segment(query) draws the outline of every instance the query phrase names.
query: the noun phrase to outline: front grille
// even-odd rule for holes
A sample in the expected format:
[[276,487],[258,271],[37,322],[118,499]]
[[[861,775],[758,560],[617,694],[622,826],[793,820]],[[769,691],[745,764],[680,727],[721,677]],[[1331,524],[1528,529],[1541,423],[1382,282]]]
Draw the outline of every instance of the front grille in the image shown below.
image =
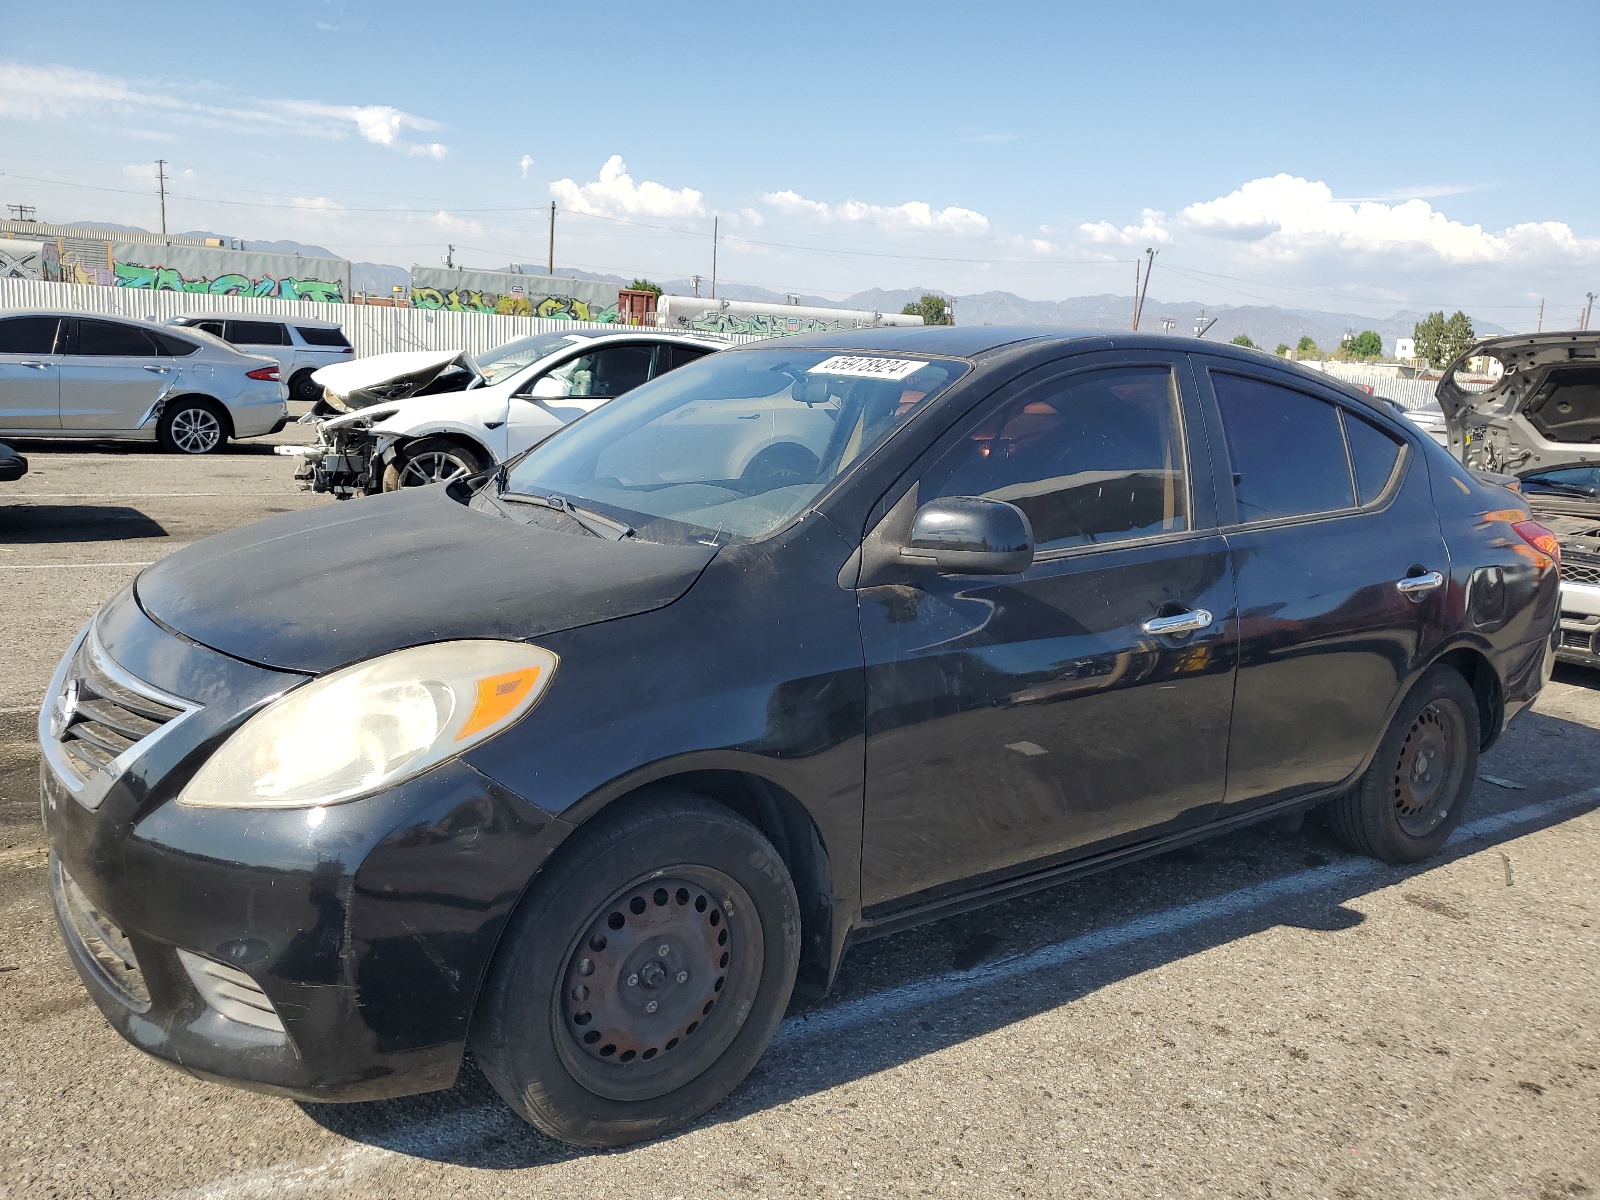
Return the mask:
[[51,879],[53,898],[64,927],[101,981],[125,1003],[139,1012],[150,1008],[151,998],[135,954],[126,935],[90,901],[57,859],[52,859]]
[[75,797],[91,809],[98,805],[111,785],[148,745],[196,708],[130,675],[108,657],[92,627],[61,671],[41,719],[41,739],[46,756]]
[[1577,561],[1564,557],[1561,562],[1559,570],[1560,577],[1571,582],[1583,584],[1600,584],[1600,564]]

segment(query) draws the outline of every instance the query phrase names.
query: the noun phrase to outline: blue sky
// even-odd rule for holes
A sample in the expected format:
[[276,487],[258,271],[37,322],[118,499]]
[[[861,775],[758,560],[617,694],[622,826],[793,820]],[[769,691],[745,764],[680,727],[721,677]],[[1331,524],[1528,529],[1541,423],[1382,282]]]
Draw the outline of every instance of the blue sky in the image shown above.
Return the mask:
[[322,243],[355,259],[432,264],[454,242],[457,262],[485,266],[544,259],[545,210],[559,202],[557,265],[663,277],[710,272],[710,224],[721,222],[721,278],[836,296],[871,286],[1013,291],[1039,300],[1132,288],[1132,259],[1148,245],[1161,250],[1150,294],[1162,299],[1287,305],[1369,313],[1457,304],[1508,327],[1532,327],[1539,298],[1549,299],[1546,327],[1573,324],[1585,291],[1600,290],[1600,163],[1591,151],[1600,93],[1600,24],[1593,1],[1491,7],[1486,4],[837,4],[714,6],[290,2],[264,7],[166,2],[161,7],[68,3],[10,30],[0,63],[0,202],[37,204],[42,217],[154,225],[153,159],[174,164],[168,227]]

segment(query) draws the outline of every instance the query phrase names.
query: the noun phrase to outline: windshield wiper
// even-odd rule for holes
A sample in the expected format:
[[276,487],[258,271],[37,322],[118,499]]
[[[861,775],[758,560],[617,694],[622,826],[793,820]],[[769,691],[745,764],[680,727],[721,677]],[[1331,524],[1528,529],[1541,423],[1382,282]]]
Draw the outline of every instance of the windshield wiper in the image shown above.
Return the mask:
[[519,493],[503,493],[498,497],[503,501],[541,506],[568,516],[592,535],[616,541],[632,536],[634,532],[633,528],[625,523],[591,510],[574,505],[571,501],[557,494],[542,497]]
[[1600,493],[1594,488],[1576,484],[1548,480],[1524,479],[1524,486],[1563,495],[1592,499],[1600,497]]

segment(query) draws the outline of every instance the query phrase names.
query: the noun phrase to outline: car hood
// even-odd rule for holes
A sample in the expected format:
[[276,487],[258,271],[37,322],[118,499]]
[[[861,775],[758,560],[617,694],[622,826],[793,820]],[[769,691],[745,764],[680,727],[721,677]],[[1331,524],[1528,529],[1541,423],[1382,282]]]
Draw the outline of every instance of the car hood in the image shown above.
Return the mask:
[[[1435,392],[1453,453],[1470,467],[1521,477],[1563,467],[1600,465],[1600,332],[1566,332],[1503,336],[1477,342],[1447,366]],[[1468,390],[1455,379],[1458,371],[1465,373],[1469,360],[1482,357],[1499,360],[1505,371],[1487,390]],[[1574,412],[1574,400],[1582,406],[1585,391],[1592,411]]]
[[335,408],[348,413],[377,404],[433,393],[460,392],[481,382],[483,377],[466,351],[405,351],[334,363],[319,369],[312,374],[312,380],[324,389],[324,398]]
[[206,539],[174,553],[143,572],[135,583],[139,605],[149,616],[181,636],[245,661],[273,668],[316,674],[404,647],[460,638],[525,639],[660,608],[683,596],[715,554],[713,547],[668,545],[576,535],[525,524],[458,503],[444,486],[402,491],[273,518]]

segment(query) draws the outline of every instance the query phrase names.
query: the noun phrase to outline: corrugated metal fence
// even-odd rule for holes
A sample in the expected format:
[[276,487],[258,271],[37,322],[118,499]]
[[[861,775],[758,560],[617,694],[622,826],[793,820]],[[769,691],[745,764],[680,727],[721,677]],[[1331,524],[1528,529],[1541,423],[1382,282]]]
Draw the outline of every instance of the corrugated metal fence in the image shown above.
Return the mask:
[[[562,320],[431,310],[107,287],[21,279],[0,279],[0,309],[56,309],[164,321],[175,316],[213,313],[268,314],[286,319],[309,318],[339,322],[360,356],[402,350],[465,350],[476,355],[524,335],[594,327],[615,331],[624,327]],[[752,336],[731,335],[729,341],[746,342],[762,339]]]

